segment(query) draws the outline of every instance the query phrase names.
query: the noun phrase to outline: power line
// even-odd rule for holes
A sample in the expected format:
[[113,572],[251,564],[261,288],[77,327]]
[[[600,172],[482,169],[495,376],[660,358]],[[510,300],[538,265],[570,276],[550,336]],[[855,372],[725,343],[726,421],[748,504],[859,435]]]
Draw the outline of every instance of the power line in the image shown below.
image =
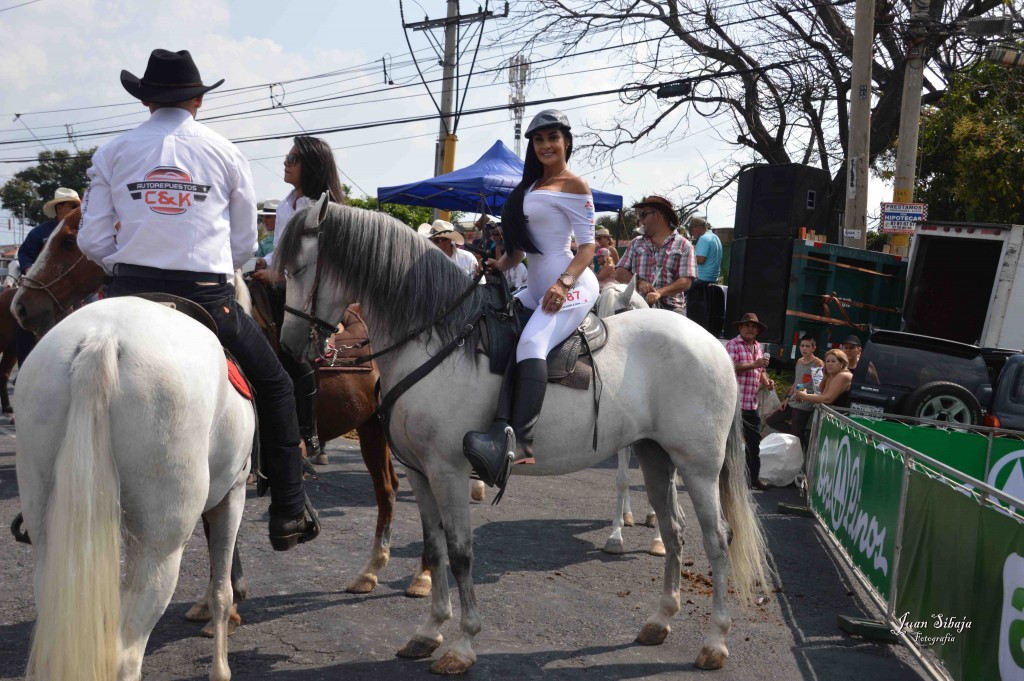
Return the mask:
[[42,0],[29,0],[29,1],[14,5],[2,8],[0,8],[0,12],[3,12],[29,5],[34,4]]

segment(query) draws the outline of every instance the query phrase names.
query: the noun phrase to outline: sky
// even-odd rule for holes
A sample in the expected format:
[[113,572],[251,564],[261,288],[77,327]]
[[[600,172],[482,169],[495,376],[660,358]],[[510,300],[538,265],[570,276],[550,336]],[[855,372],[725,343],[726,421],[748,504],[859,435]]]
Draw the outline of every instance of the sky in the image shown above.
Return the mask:
[[[0,184],[27,164],[7,161],[33,158],[42,150],[86,148],[108,141],[112,136],[85,137],[90,133],[127,129],[144,122],[149,112],[123,90],[118,76],[123,68],[141,77],[152,49],[190,50],[207,84],[225,78],[225,84],[207,95],[198,119],[230,139],[280,135],[436,113],[410,58],[397,0],[361,3],[332,0],[178,0],[174,3],[139,0],[0,0],[0,147]],[[574,158],[571,167],[597,188],[623,195],[628,204],[649,193],[663,193],[677,202],[685,196],[677,187],[689,176],[715,168],[733,149],[715,136],[715,123],[691,114],[688,135],[667,146],[632,148],[619,152],[614,168]],[[357,196],[375,195],[377,188],[431,177],[438,124],[432,120],[321,135],[333,148],[345,182]],[[614,68],[614,52],[562,61],[527,86],[527,100],[606,90],[630,81],[629,72]],[[508,103],[510,90],[503,66],[516,49],[512,41],[495,41],[502,20],[487,22],[474,76],[465,100],[466,110]],[[463,117],[458,132],[456,168],[471,164],[498,139],[514,149],[513,123],[507,110]],[[238,144],[251,163],[259,200],[283,197],[290,188],[282,180],[282,160],[292,144],[288,138]],[[578,130],[608,122],[622,106],[613,95],[575,100],[560,105]],[[409,31],[413,52],[427,80],[441,78],[438,60],[425,33]],[[701,208],[715,227],[732,227],[736,198],[730,191]],[[444,0],[406,0],[406,21],[443,17],[447,7]],[[874,181],[868,210],[889,198],[882,183]],[[214,117],[252,110],[249,116],[219,121]],[[0,208],[0,242],[4,240],[7,212]],[[543,107],[526,108],[523,126]],[[469,48],[461,59],[465,70],[473,56]],[[334,98],[320,103],[300,105],[301,100]],[[543,59],[550,47],[536,50],[533,57]],[[463,3],[462,12],[476,11],[475,3]],[[439,100],[439,83],[430,84]]]

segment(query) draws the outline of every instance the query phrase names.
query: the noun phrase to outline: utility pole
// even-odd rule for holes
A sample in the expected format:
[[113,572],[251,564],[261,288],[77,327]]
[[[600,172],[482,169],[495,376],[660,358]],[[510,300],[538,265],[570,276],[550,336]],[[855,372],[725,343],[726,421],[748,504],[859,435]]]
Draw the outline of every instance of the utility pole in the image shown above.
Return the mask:
[[850,124],[847,154],[847,172],[845,214],[843,230],[843,244],[863,250],[866,246],[866,225],[869,153],[870,149],[870,124],[872,81],[874,0],[856,0],[855,22],[850,100]]
[[[434,20],[426,18],[421,22],[403,24],[403,28],[418,31],[426,31],[443,26],[444,30],[443,57],[435,40],[430,36],[443,68],[441,103],[439,109],[440,116],[439,133],[435,159],[435,176],[454,171],[457,137],[455,133],[456,125],[456,115],[455,102],[458,85],[456,74],[458,60],[459,26],[482,22],[495,16],[493,11],[481,10],[474,13],[463,15],[459,13],[459,0],[447,0],[447,18]],[[449,219],[449,212],[435,209],[435,219]],[[509,7],[506,1],[504,16],[508,17]]]
[[[901,108],[893,202],[898,203],[912,203],[915,182],[920,120],[921,100],[926,58],[926,24],[931,0],[914,0],[912,13],[908,23],[908,44]],[[890,245],[895,254],[906,255],[909,239],[908,234],[891,234]]]
[[529,59],[518,53],[510,60],[509,71],[509,82],[512,90],[509,102],[511,106],[510,116],[514,121],[514,149],[516,156],[521,156],[522,123],[525,99],[525,87],[527,82],[530,65]]

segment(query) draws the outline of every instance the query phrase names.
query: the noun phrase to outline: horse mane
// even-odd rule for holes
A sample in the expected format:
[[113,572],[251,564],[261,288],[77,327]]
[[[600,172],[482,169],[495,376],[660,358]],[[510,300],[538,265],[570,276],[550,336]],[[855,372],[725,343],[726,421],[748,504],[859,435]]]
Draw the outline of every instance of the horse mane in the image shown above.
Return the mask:
[[318,257],[322,284],[340,286],[354,301],[373,301],[372,316],[367,317],[368,324],[383,329],[392,339],[400,339],[416,329],[427,327],[428,337],[435,334],[445,343],[484,310],[485,297],[480,290],[472,291],[464,303],[443,319],[437,319],[471,286],[482,289],[469,279],[443,252],[402,222],[382,212],[329,203],[324,221],[314,230],[305,230],[306,216],[311,207],[298,212],[291,218],[281,240],[275,249],[275,266],[284,269],[293,267],[301,250],[302,237],[320,231]]

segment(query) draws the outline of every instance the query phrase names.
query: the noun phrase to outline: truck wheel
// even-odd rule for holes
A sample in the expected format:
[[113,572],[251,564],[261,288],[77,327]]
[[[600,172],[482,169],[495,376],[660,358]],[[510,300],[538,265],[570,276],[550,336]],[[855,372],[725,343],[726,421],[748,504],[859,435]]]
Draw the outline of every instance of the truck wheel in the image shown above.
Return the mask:
[[967,425],[981,425],[983,417],[981,407],[977,399],[963,386],[951,382],[937,381],[921,386],[907,397],[904,412],[914,417],[939,421],[952,422]]

